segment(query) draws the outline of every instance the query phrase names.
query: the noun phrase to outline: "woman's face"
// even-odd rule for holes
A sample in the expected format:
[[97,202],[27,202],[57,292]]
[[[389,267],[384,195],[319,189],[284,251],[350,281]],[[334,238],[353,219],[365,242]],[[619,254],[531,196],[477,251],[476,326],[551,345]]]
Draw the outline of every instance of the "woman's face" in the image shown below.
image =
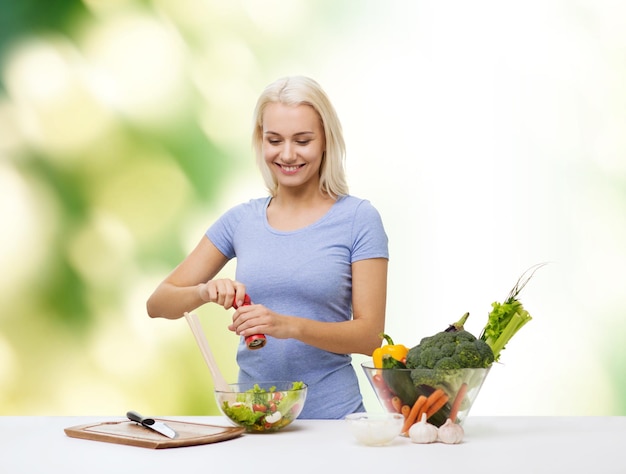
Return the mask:
[[265,162],[275,176],[280,188],[288,187],[319,186],[319,173],[325,146],[325,137],[319,116],[311,106],[306,105],[290,106],[280,103],[272,103],[267,106],[263,114],[263,154]]

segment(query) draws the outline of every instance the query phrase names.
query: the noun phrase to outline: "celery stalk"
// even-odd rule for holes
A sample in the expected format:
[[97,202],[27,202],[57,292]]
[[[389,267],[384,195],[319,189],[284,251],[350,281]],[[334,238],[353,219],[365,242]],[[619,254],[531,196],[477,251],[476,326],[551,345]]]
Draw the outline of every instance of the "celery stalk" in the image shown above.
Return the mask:
[[480,338],[490,346],[494,354],[495,361],[499,361],[500,353],[513,336],[527,323],[533,318],[530,315],[523,307],[521,302],[517,299],[518,295],[534,274],[534,272],[547,263],[543,263],[534,266],[522,274],[508,296],[504,303],[492,302],[492,311],[489,313],[488,320],[480,336]]

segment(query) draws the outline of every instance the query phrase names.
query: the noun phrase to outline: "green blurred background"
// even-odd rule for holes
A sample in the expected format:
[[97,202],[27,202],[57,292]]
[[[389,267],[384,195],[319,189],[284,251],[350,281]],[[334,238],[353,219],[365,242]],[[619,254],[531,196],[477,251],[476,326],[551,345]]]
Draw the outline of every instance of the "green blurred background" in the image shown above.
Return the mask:
[[[497,1],[343,0],[142,0],[0,0],[0,302],[0,415],[119,415],[130,409],[161,415],[217,414],[210,376],[185,321],[149,320],[144,301],[161,279],[187,254],[213,220],[231,205],[265,194],[250,148],[251,115],[257,95],[266,84],[289,73],[311,75],[325,87],[343,120],[348,148],[348,175],[352,194],[370,199],[381,212],[389,235],[391,251],[387,333],[409,347],[470,311],[469,331],[480,332],[493,301],[502,301],[521,273],[533,264],[549,260],[520,296],[534,318],[506,349],[473,408],[473,415],[626,415],[626,276],[626,62],[626,6],[607,0],[501,2]],[[226,330],[230,312],[207,306],[197,310],[225,377],[236,380],[235,336]],[[368,410],[380,409],[359,371]]]

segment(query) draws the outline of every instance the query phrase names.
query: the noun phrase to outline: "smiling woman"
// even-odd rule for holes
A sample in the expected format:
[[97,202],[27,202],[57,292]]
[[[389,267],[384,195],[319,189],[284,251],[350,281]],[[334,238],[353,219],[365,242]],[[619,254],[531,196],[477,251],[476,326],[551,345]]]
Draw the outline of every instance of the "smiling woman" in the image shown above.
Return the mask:
[[[341,418],[350,413],[365,410],[351,356],[354,352],[369,355],[380,343],[380,334],[384,331],[388,257],[387,238],[380,215],[370,202],[347,194],[343,166],[344,148],[341,128],[334,109],[319,84],[310,78],[297,76],[276,80],[261,93],[256,105],[253,138],[257,159],[270,194],[233,207],[212,224],[196,247],[155,290],[147,304],[150,316],[176,319],[206,303],[216,303],[226,309],[236,308],[228,328],[241,337],[237,356],[240,383],[256,383],[269,380],[302,381],[308,386],[307,402],[300,416],[304,418]],[[265,334],[268,342],[261,350],[249,351],[244,338],[255,334]],[[216,278],[227,262],[237,258],[235,279]],[[241,305],[248,294],[252,303]]]

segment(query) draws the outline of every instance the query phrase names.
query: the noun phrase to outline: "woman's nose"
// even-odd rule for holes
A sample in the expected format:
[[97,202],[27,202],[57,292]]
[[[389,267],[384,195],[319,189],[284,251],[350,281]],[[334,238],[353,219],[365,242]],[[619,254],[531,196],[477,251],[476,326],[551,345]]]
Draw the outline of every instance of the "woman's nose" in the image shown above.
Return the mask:
[[282,161],[287,162],[289,162],[295,160],[295,152],[294,148],[292,144],[288,142],[285,142],[282,148],[281,153],[281,157]]

